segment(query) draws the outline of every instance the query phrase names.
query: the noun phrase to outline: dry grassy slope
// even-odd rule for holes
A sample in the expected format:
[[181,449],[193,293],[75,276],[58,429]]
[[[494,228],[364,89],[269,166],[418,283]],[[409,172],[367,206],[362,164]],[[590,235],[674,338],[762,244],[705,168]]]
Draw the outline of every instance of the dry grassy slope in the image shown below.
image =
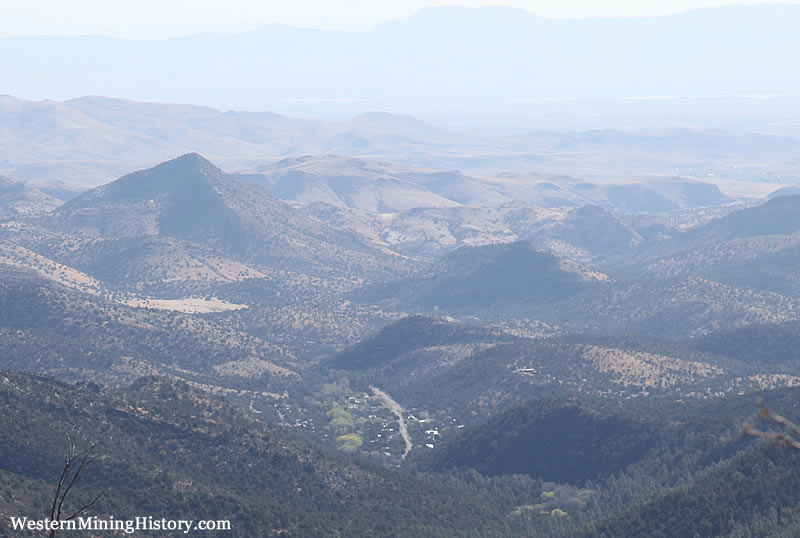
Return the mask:
[[627,387],[632,386],[644,389],[673,387],[696,382],[701,379],[717,377],[726,373],[724,369],[709,363],[639,351],[626,350],[590,345],[578,346],[579,353],[599,372],[611,374],[613,382]]
[[485,175],[468,175],[460,171],[410,166],[402,163],[325,154],[287,158],[236,176],[265,186],[279,198],[304,203],[324,202],[337,206],[382,213],[429,207],[492,207],[515,201],[546,207],[578,207],[586,205],[599,205],[612,211],[656,214],[725,204],[735,201],[713,184],[686,178],[665,176],[639,177],[626,181],[586,181],[563,175],[552,176],[514,171],[513,164],[499,174]]
[[317,203],[301,208],[304,213],[327,222],[341,229],[361,234],[401,252],[417,256],[438,257],[451,250],[464,246],[476,246],[525,240],[565,256],[586,261],[631,253],[646,241],[674,233],[673,227],[659,219],[616,215],[597,207],[586,207],[575,209],[561,208],[553,209],[513,202],[493,207],[420,208],[394,213],[374,213]]
[[262,184],[279,198],[301,202],[325,202],[338,206],[378,212],[393,212],[419,207],[440,207],[496,205],[508,201],[508,197],[497,191],[492,184],[481,179],[469,177],[457,171],[447,171],[379,161],[328,155],[284,159],[273,164],[257,168],[254,173],[238,176]]
[[50,211],[61,205],[62,201],[22,182],[18,182],[0,175],[0,220],[42,214]]
[[24,247],[5,240],[0,240],[0,266],[3,272],[13,272],[28,273],[33,277],[51,281],[73,289],[96,294],[100,293],[102,286],[98,280],[84,273],[66,265],[61,264],[38,254]]
[[181,377],[187,379],[216,377],[218,367],[227,375],[250,377],[260,372],[280,377],[294,376],[295,356],[287,349],[205,317],[177,312],[127,306],[38,281],[23,280],[5,284],[0,289],[0,301],[3,305],[0,322],[3,332],[6,361],[17,369],[42,372],[73,378],[112,378],[129,381],[150,371]]
[[219,252],[177,240],[155,237],[131,238],[86,238],[47,232],[36,227],[24,224],[0,226],[1,241],[7,253],[14,251],[14,263],[36,269],[40,276],[50,278],[60,278],[60,283],[65,284],[62,271],[55,272],[47,267],[67,267],[69,272],[83,275],[70,277],[72,281],[84,280],[93,282],[96,289],[99,279],[106,287],[136,291],[141,291],[158,284],[191,284],[211,286],[255,278],[267,278],[266,274],[247,264],[235,260]]

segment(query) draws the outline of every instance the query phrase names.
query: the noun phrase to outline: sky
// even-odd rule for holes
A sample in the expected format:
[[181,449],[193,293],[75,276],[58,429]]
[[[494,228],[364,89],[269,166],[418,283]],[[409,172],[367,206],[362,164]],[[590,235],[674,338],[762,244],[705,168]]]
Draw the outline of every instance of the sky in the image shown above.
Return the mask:
[[[629,17],[665,15],[693,9],[731,4],[757,4],[765,2],[758,0],[509,0],[502,1],[460,0],[228,0],[140,0],[134,2],[128,0],[0,0],[0,36],[19,35],[71,35],[96,34],[139,39],[152,39],[206,32],[240,32],[270,23],[294,26],[359,31],[365,31],[385,21],[407,18],[426,6],[458,5],[472,7],[503,5],[520,8],[543,17]],[[800,4],[800,0],[788,0],[781,3]]]

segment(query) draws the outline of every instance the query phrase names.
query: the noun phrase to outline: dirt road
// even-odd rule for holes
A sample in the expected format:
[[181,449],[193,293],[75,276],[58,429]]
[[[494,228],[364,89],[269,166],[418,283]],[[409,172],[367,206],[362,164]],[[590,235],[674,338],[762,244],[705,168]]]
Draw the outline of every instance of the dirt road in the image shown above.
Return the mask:
[[407,428],[404,417],[404,409],[385,392],[375,387],[369,386],[375,396],[382,400],[385,406],[391,410],[398,418],[399,428],[400,433],[405,443],[405,449],[402,458],[404,460],[413,447],[413,443]]

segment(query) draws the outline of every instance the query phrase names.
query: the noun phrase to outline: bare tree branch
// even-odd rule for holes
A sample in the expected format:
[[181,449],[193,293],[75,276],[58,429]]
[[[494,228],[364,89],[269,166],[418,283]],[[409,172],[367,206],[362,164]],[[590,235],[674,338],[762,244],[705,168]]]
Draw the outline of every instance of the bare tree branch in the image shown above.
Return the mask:
[[74,446],[68,434],[65,431],[65,435],[67,443],[67,454],[65,463],[55,491],[54,499],[50,506],[50,520],[56,520],[56,511],[61,493],[62,488],[69,473],[74,452]]
[[762,430],[749,423],[743,423],[742,428],[742,434],[767,440],[776,444],[796,449],[800,449],[800,426],[781,415],[770,410],[763,399],[760,402],[762,409],[756,418],[763,420],[769,420],[783,428],[783,431],[768,431]]
[[93,500],[82,507],[73,514],[64,520],[71,520],[76,518],[93,507],[96,503],[105,493],[105,491],[101,491]]
[[[64,513],[64,504],[67,496],[91,463],[97,459],[95,451],[96,445],[92,444],[84,451],[76,452],[76,447],[69,435],[65,432],[67,444],[67,453],[64,466],[55,490],[53,501],[50,506],[50,517],[51,521],[61,520]],[[106,491],[102,491],[90,502],[83,505],[69,516],[62,519],[66,521],[74,519],[92,508]],[[49,538],[54,538],[56,530],[52,529],[49,534]]]
[[59,502],[57,513],[58,518],[61,519],[63,505],[68,493],[77,482],[85,470],[87,465],[96,459],[94,453],[95,445],[91,445],[89,448],[82,452],[74,455],[72,462],[80,460],[77,469],[72,475],[63,493]]

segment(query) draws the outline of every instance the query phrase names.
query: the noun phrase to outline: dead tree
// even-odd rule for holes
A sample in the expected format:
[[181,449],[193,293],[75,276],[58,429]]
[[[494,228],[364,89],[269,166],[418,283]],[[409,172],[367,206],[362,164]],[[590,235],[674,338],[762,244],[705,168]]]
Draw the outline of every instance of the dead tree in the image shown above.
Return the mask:
[[743,434],[763,439],[770,441],[778,445],[785,446],[796,449],[800,449],[800,426],[785,417],[770,410],[762,399],[761,404],[762,409],[756,417],[761,420],[767,420],[782,428],[781,430],[771,430],[767,431],[759,429],[749,422],[742,424],[742,430]]
[[[95,444],[80,452],[76,452],[76,447],[69,435],[65,434],[67,445],[67,453],[63,469],[56,487],[52,503],[49,508],[51,521],[66,521],[75,519],[85,513],[93,507],[106,491],[101,492],[88,503],[81,506],[70,515],[65,517],[64,504],[67,496],[92,462],[96,460]],[[50,538],[55,536],[56,530],[54,527],[50,532]]]

